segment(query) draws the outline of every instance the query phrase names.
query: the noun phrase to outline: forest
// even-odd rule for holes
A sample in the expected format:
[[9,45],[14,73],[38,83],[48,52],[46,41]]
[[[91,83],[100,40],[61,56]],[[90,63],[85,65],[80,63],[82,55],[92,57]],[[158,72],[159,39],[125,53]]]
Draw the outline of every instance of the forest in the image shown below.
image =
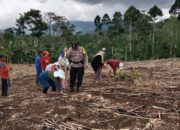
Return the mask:
[[120,11],[115,11],[113,16],[109,16],[106,12],[102,17],[97,14],[93,21],[96,28],[93,33],[88,33],[84,34],[81,32],[75,32],[75,27],[66,17],[57,15],[53,12],[43,12],[36,9],[32,9],[19,15],[20,16],[16,19],[16,23],[15,27],[8,28],[3,31],[5,32],[0,34],[0,52],[8,57],[9,61],[15,63],[33,63],[35,56],[38,50],[47,50],[51,53],[51,57],[56,60],[58,56],[61,49],[65,47],[69,47],[72,41],[79,41],[83,47],[87,50],[90,61],[96,52],[103,47],[107,47],[108,51],[106,58],[110,58],[119,59],[123,61],[147,60],[152,59],[157,59],[175,57],[180,57],[180,1],[176,0],[173,5],[169,9],[170,17],[166,19],[162,19],[163,15],[164,15],[161,9],[156,5],[146,11],[140,11],[136,7],[130,6],[123,15]]

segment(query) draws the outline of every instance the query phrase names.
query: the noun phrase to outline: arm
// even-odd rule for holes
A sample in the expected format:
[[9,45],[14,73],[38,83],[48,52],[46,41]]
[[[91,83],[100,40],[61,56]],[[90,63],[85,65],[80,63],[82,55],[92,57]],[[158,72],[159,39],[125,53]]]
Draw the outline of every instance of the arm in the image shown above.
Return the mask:
[[83,52],[84,60],[83,58],[85,66],[89,65],[88,64],[88,56],[86,51],[83,47]]
[[70,58],[71,48],[69,48],[66,54],[66,57],[69,59]]

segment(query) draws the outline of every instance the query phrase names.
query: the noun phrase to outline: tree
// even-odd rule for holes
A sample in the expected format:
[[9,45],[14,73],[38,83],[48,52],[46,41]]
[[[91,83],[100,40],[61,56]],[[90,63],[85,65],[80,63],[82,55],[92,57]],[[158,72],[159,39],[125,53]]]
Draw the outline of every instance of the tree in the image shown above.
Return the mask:
[[170,17],[172,18],[167,19],[164,24],[162,28],[162,32],[164,39],[165,43],[169,46],[169,56],[175,56],[176,54],[177,51],[179,55],[180,54],[177,50],[176,52],[176,50],[180,49],[180,45],[179,41],[180,39],[179,35],[180,31],[180,26],[179,21],[174,17]]
[[169,11],[170,14],[176,16],[177,16],[178,20],[180,20],[180,0],[175,0],[175,2],[171,7]]
[[51,35],[52,29],[52,25],[56,16],[56,14],[52,12],[47,12],[47,14],[46,12],[44,17],[46,24],[47,22],[48,28],[48,34]]
[[95,29],[96,32],[103,30],[102,29],[101,17],[98,15],[97,15],[94,20],[94,23],[96,27],[96,31]]
[[131,60],[132,58],[132,35],[134,27],[136,23],[141,15],[140,11],[133,6],[130,6],[126,11],[124,15],[124,19],[126,26],[128,25],[128,27],[125,27],[129,29],[128,30],[129,36],[128,34],[129,38],[129,49]]
[[155,21],[157,16],[163,16],[162,10],[158,7],[155,5],[151,8],[150,9],[148,13],[149,15],[150,13],[150,15],[153,19],[153,26],[154,24],[153,29],[153,34],[152,47],[152,55],[154,55],[154,51],[155,41]]
[[43,23],[42,16],[43,15],[41,15],[39,10],[37,10],[31,9],[30,11],[26,12],[22,15],[23,14],[20,14],[20,18],[16,20],[16,26],[18,26],[18,29],[21,35],[21,33],[23,34],[25,33],[25,29],[28,29],[31,33],[33,37],[38,37],[38,38],[42,36],[45,33],[43,32],[47,29],[47,25],[44,21]]
[[122,33],[122,16],[121,12],[117,11],[116,11],[113,16],[112,22],[113,26],[112,28],[115,35],[118,35],[121,31]]
[[16,20],[16,27],[17,25],[16,34],[19,35],[23,35],[24,36],[25,35],[25,31],[27,28],[25,24],[25,17],[21,14],[20,13],[20,18]]
[[105,14],[104,15],[101,21],[102,21],[103,24],[108,24],[112,21],[111,20],[108,14],[107,13]]

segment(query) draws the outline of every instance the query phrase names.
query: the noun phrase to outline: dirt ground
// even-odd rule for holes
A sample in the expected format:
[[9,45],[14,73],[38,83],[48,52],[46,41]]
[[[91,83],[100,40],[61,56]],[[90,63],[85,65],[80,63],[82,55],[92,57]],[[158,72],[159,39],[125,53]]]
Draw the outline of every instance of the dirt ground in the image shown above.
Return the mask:
[[120,81],[109,75],[109,70],[105,69],[103,71],[103,80],[99,83],[93,83],[93,72],[90,68],[86,71],[82,88],[82,92],[70,94],[69,93],[59,94],[54,93],[49,90],[47,94],[43,94],[40,87],[35,86],[35,71],[33,65],[13,65],[13,70],[11,74],[11,80],[10,95],[7,97],[0,96],[0,130],[76,130],[93,130],[97,129],[104,130],[180,130],[180,59],[167,59],[165,60],[139,61],[140,62],[128,62],[124,63],[124,71],[129,72],[131,67],[134,67],[139,76],[136,80],[128,80]]

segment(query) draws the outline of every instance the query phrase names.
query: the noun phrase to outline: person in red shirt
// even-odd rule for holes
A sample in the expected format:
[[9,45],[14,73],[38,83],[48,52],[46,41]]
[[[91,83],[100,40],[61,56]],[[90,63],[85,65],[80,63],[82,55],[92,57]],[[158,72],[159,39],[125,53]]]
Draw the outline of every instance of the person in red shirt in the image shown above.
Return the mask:
[[120,60],[112,59],[108,59],[110,60],[107,60],[106,64],[108,64],[112,69],[115,77],[117,69],[124,67],[123,66],[123,65]]
[[4,55],[0,55],[0,75],[2,83],[2,96],[8,96],[8,87],[10,87],[9,80],[9,70],[11,70],[11,67],[8,67],[6,63],[6,60]]
[[49,52],[47,51],[43,51],[42,55],[43,53],[43,57],[41,59],[41,65],[42,71],[45,71],[47,65],[51,63],[51,60],[49,56]]

